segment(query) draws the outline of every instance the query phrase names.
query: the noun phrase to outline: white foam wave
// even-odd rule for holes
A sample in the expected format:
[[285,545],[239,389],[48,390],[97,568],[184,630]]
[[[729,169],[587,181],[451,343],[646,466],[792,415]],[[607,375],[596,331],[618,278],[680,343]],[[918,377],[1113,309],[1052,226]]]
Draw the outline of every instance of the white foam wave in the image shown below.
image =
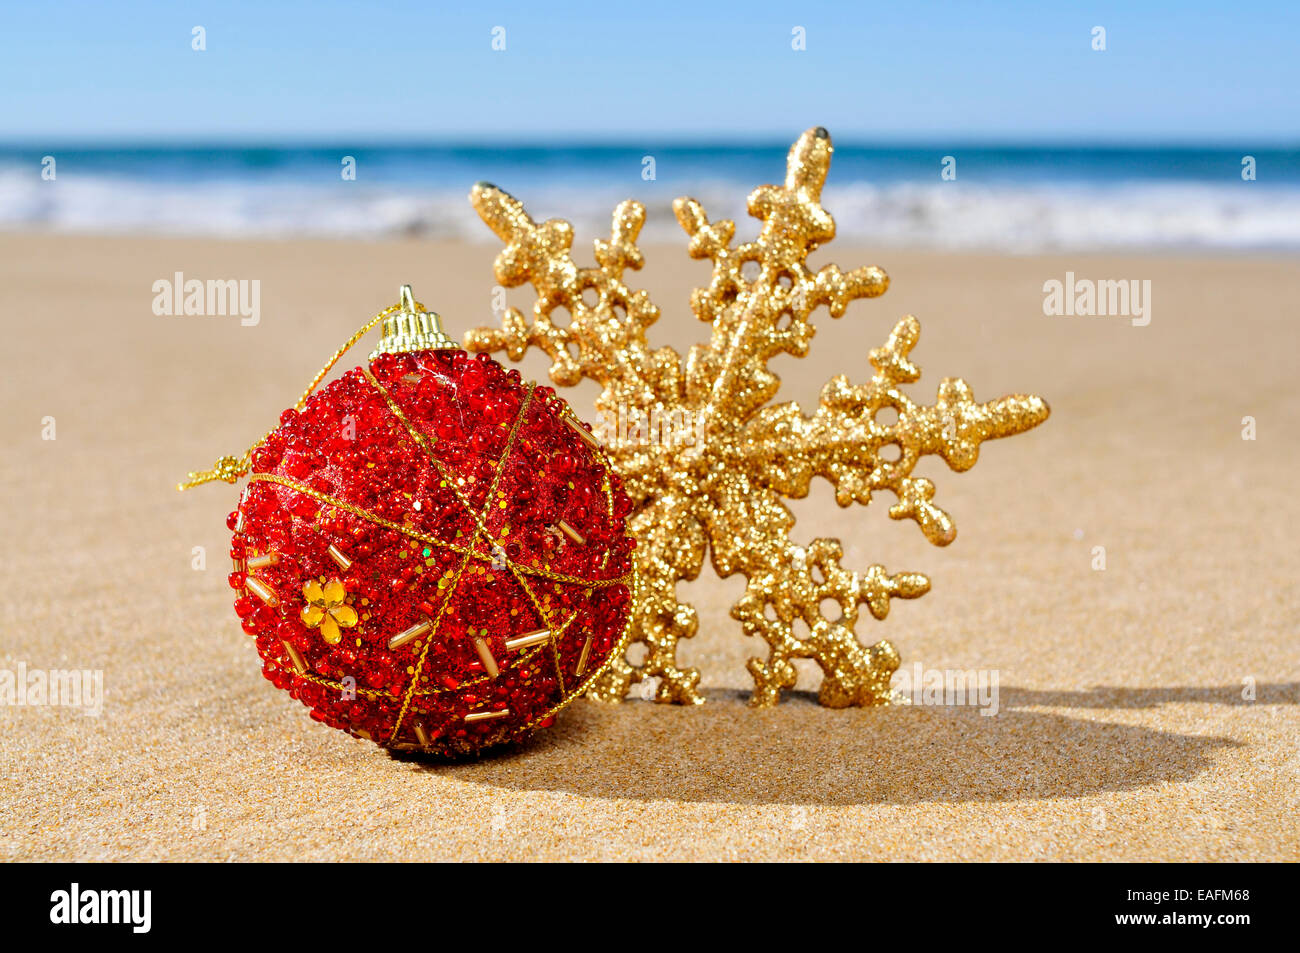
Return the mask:
[[[1300,250],[1300,189],[1269,188],[1252,183],[1228,185],[1179,184],[978,186],[957,183],[876,185],[854,183],[827,187],[822,199],[835,216],[840,237],[899,247],[996,250],[1028,252],[1069,249],[1249,248]],[[186,234],[231,237],[381,237],[412,234],[483,241],[495,240],[468,205],[466,189],[377,187],[342,181],[335,185],[297,186],[265,182],[157,183],[111,176],[41,180],[30,169],[0,168],[0,228],[90,233]],[[619,189],[549,186],[524,196],[534,217],[562,216],[573,221],[584,241],[607,232],[610,211],[624,195]],[[758,225],[744,214],[745,187],[714,181],[695,192],[714,218],[735,217],[742,235],[751,235]],[[643,199],[649,213],[642,241],[681,240],[669,200],[650,184]]]

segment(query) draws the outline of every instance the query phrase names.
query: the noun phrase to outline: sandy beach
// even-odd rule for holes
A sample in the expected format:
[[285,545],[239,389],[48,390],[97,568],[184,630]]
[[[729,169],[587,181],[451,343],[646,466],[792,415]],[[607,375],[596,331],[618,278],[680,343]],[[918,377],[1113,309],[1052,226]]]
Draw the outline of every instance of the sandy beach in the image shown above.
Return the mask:
[[[815,704],[816,670],[804,670],[800,689],[771,711],[748,709],[746,660],[762,651],[727,614],[744,581],[706,573],[682,589],[700,610],[700,630],[682,656],[703,671],[704,707],[576,702],[549,732],[475,763],[404,760],[310,721],[304,708],[261,677],[259,661],[231,608],[225,521],[237,491],[224,483],[177,494],[176,481],[265,433],[329,355],[408,281],[453,334],[491,321],[494,245],[423,241],[239,241],[0,234],[0,300],[5,338],[0,486],[5,525],[0,670],[102,669],[105,698],[98,718],[68,707],[0,707],[0,858],[11,860],[1300,860],[1300,554],[1294,522],[1300,407],[1295,381],[1300,259],[1277,257],[979,256],[829,245],[813,263],[880,264],[893,280],[884,298],[857,302],[837,321],[822,311],[809,357],[774,361],[785,395],[810,406],[828,376],[869,377],[866,355],[906,312],[921,320],[913,396],[929,404],[943,376],[964,376],[978,398],[1032,391],[1051,402],[1052,418],[1031,433],[986,445],[970,473],[922,465],[959,530],[952,547],[932,548],[912,524],[890,521],[883,503],[841,511],[824,481],[793,505],[799,537],[840,536],[847,566],[927,572],[932,592],[858,628],[864,640],[891,639],[909,668],[997,671],[1001,690],[996,717],[964,705],[828,710]],[[688,292],[709,274],[680,244],[645,246],[647,268],[630,276],[665,312],[651,339],[684,350],[708,330],[689,314]],[[153,283],[179,272],[190,278],[259,280],[260,319],[155,315]],[[1044,316],[1043,283],[1077,277],[1151,281],[1149,325],[1123,317]],[[593,385],[565,393],[589,417]],[[545,362],[530,354],[522,373],[545,381]],[[579,263],[591,262],[589,233],[577,242]],[[527,308],[528,289],[513,289],[509,302]],[[342,363],[364,361],[369,341]]]

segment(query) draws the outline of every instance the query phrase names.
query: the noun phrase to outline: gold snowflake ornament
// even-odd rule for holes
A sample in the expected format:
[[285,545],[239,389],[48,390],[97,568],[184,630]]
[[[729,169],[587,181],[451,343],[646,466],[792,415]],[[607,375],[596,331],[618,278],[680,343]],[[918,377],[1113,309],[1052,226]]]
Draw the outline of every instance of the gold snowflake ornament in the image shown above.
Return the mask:
[[[531,282],[537,297],[531,317],[508,308],[501,328],[473,329],[465,342],[471,350],[504,351],[515,361],[535,346],[549,355],[553,382],[569,387],[588,377],[604,388],[596,405],[604,420],[605,449],[635,506],[628,525],[637,538],[642,589],[631,636],[647,648],[643,662],[619,658],[592,692],[600,700],[621,700],[634,683],[654,677],[658,702],[700,703],[699,671],[678,666],[676,644],[697,631],[697,612],[676,598],[677,581],[697,578],[707,551],[720,576],[743,573],[749,586],[731,611],[746,633],[768,643],[768,657],[750,659],[754,705],[773,705],[796,681],[795,658],[813,659],[824,671],[819,700],[831,707],[887,703],[899,656],[889,641],[863,646],[854,631],[862,605],[878,620],[887,616],[892,598],[917,598],[930,587],[921,573],[890,573],[878,564],[859,574],[841,567],[841,543],[820,538],[803,547],[789,537],[795,521],[783,499],[806,497],[814,475],[832,482],[839,505],[866,504],[882,489],[895,494],[890,517],[915,520],[930,543],[947,546],[956,535],[950,516],[933,503],[934,484],[911,474],[921,455],[937,454],[958,472],[975,465],[981,441],[1020,433],[1047,419],[1049,406],[1037,396],[1014,396],[977,404],[964,380],[944,379],[934,406],[917,405],[899,389],[920,377],[909,356],[920,334],[917,319],[905,316],[869,358],[876,374],[863,385],[838,376],[827,382],[811,418],[793,402],[771,404],[780,382],[766,365],[779,352],[804,356],[815,331],[809,316],[820,305],[839,318],[852,300],[883,295],[889,278],[876,266],[841,272],[834,264],[812,272],[805,258],[835,235],[835,222],[819,201],[832,153],[831,137],[819,127],[805,132],[790,150],[785,185],[759,187],[748,198],[748,211],[763,222],[757,240],[733,247],[734,222],[710,222],[699,203],[686,197],[673,203],[677,219],[690,237],[689,254],[713,260],[712,281],[690,298],[695,317],[712,325],[711,339],[693,346],[685,360],[670,346],[651,350],[645,331],[660,315],[645,291],[628,288],[623,273],[644,263],[635,241],[645,218],[643,205],[625,200],[614,212],[611,237],[595,243],[596,268],[580,268],[571,257],[573,227],[559,219],[535,224],[515,197],[485,182],[474,186],[472,205],[506,246],[495,261],[495,277],[507,288]],[[839,607],[834,618],[822,613],[827,599]]]

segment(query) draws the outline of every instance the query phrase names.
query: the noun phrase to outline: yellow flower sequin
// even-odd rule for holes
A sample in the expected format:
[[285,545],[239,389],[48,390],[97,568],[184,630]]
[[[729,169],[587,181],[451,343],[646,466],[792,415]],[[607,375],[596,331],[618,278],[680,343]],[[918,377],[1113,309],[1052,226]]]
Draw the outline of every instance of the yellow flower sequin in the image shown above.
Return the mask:
[[341,628],[351,628],[358,623],[357,611],[345,603],[347,593],[342,583],[335,578],[322,586],[317,580],[310,580],[303,586],[303,596],[306,603],[300,614],[301,621],[309,628],[319,628],[323,639],[330,644],[337,644],[342,638]]

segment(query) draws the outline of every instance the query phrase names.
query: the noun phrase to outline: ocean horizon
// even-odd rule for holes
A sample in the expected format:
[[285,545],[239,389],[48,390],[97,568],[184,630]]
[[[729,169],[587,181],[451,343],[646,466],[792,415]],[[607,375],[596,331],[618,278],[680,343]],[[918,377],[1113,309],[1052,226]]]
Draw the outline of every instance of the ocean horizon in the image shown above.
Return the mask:
[[[681,194],[698,198],[714,218],[734,218],[741,236],[753,235],[756,225],[745,212],[745,198],[755,186],[782,180],[788,141],[633,144],[624,142],[383,144],[132,144],[0,145],[0,229],[110,234],[362,238],[417,236],[493,241],[465,199],[474,181],[489,180],[522,198],[534,218],[563,217],[575,222],[582,243],[606,233],[612,208],[624,198],[636,198],[648,207],[642,242],[681,240],[670,203]],[[1029,252],[1061,250],[1300,250],[1300,147],[1271,147],[1248,150],[1221,145],[877,144],[839,141],[822,201],[836,219],[839,238],[911,248]]]

